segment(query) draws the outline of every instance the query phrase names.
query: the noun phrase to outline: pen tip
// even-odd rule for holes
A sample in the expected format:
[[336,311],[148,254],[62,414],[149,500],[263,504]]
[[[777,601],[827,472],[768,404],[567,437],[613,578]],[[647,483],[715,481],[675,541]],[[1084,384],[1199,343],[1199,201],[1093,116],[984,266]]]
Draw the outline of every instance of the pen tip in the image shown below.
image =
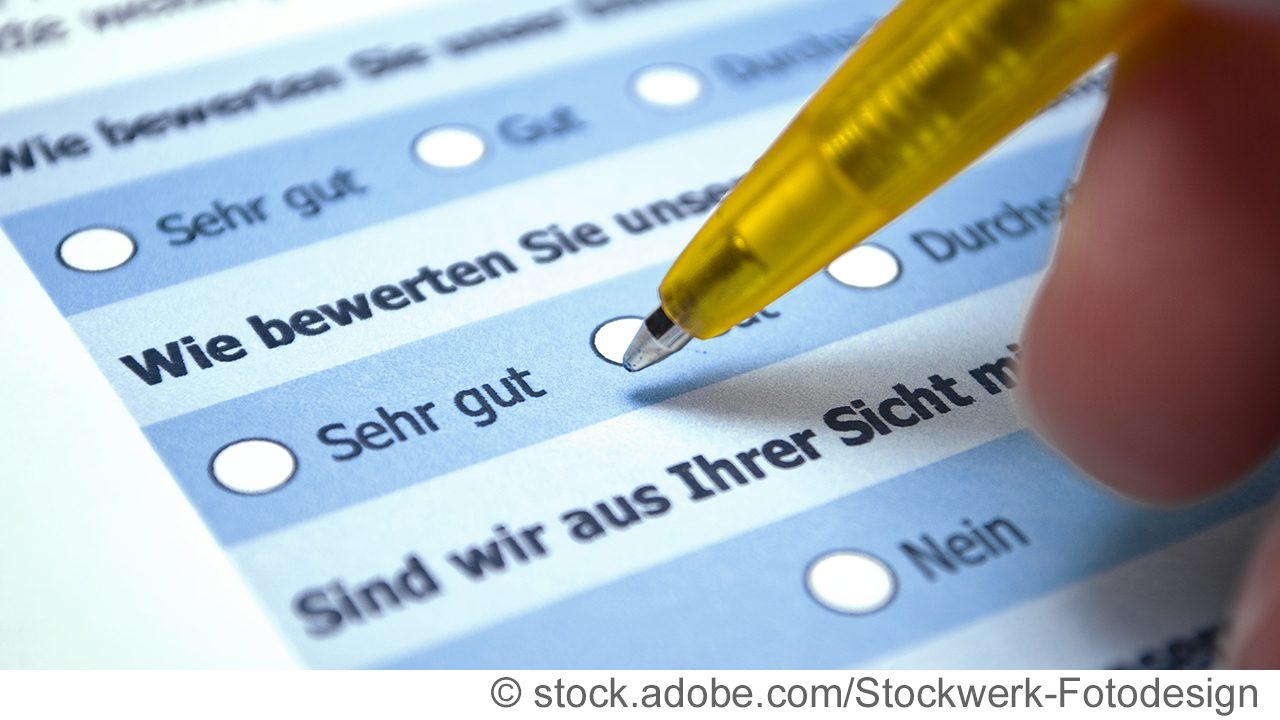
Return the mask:
[[648,315],[630,344],[623,357],[623,367],[630,372],[637,372],[663,360],[680,350],[691,340],[691,336],[685,332],[668,317],[660,306]]

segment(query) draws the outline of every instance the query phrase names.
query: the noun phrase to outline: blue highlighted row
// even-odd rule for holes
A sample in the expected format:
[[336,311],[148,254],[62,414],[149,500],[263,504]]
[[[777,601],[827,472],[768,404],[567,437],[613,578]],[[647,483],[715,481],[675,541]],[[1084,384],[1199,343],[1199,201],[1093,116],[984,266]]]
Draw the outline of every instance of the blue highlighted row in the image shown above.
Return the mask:
[[[827,668],[857,665],[1066,587],[1266,504],[1280,483],[1280,464],[1272,463],[1243,487],[1187,510],[1162,511],[1129,503],[1083,479],[1025,430],[808,511],[444,645],[388,662],[398,668],[502,668],[627,667]],[[841,615],[819,605],[804,589],[804,572],[814,558],[836,549],[854,549],[882,559],[892,570],[897,586],[892,601],[872,615]],[[1098,612],[1129,616],[1146,608],[1101,608]]]
[[[350,125],[3,217],[4,228],[63,313],[70,315],[321,240],[515,181],[784,101],[798,102],[815,88],[840,58],[840,53],[870,25],[870,19],[841,2],[824,2],[757,17],[698,36],[683,38],[395,112]],[[639,68],[668,63],[689,68],[708,82],[705,99],[674,113],[646,106],[635,97],[630,81]],[[124,264],[102,272],[76,272],[59,258],[59,243],[77,230],[100,227],[122,229],[137,245]],[[432,157],[424,131],[442,126],[475,130],[483,158],[453,137],[433,170],[414,156]],[[778,47],[790,48],[792,62],[767,70],[745,58]],[[649,104],[680,95],[680,87],[659,83]],[[450,163],[468,167],[448,171]]]
[[[1053,227],[1043,227],[990,248],[938,261],[911,238],[917,228],[957,226],[971,208],[974,216],[995,213],[1004,203],[1058,195],[1075,168],[1082,140],[1073,136],[974,168],[875,238],[902,259],[903,273],[895,283],[879,290],[853,290],[823,275],[812,279],[772,307],[778,318],[733,332],[647,372],[641,382],[598,357],[589,344],[593,330],[610,317],[633,315],[653,292],[665,267],[653,267],[146,427],[149,438],[221,542],[232,544],[545,440],[758,368],[1035,272],[1045,264]],[[226,492],[209,478],[210,457],[218,448],[242,438],[271,438],[287,446],[297,458],[297,475],[278,491],[251,497]]]

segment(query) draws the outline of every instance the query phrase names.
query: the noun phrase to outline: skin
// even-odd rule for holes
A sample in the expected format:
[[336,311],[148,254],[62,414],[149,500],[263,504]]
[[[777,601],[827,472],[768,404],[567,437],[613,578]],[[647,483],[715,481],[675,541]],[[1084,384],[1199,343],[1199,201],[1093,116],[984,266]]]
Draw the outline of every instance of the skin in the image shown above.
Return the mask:
[[[1205,5],[1192,7],[1118,59],[1110,102],[1096,133],[1064,224],[1057,253],[1023,330],[1025,408],[1034,428],[1084,471],[1122,494],[1158,504],[1184,503],[1221,490],[1240,480],[1280,447],[1280,16],[1278,3],[1267,10]],[[1223,662],[1238,667],[1280,667],[1280,514],[1275,512],[1252,557],[1232,619]]]

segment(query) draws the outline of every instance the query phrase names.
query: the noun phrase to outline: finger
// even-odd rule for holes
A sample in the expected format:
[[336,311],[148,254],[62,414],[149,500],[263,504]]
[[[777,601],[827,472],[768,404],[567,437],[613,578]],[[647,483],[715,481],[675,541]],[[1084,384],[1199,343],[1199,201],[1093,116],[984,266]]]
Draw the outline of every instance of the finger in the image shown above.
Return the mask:
[[1126,493],[1158,501],[1182,501],[1215,489],[1247,472],[1276,446],[1280,425],[1280,147],[1280,20],[1200,8],[1188,12],[1117,62],[1111,101],[1093,139],[1053,263],[1025,326],[1023,374],[1031,423],[1052,443],[1088,473]]
[[1242,585],[1241,600],[1232,621],[1224,656],[1227,666],[1238,668],[1280,668],[1280,512],[1276,512],[1255,553]]

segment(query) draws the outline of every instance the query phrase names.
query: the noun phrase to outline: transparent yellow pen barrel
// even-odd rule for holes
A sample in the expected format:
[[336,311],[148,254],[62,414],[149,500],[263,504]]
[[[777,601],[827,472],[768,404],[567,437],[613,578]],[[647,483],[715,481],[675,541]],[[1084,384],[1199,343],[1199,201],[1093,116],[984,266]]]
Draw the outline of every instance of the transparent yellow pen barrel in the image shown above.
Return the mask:
[[755,313],[920,200],[1018,127],[1095,64],[1174,10],[1175,0],[906,0],[874,29],[730,194],[674,264],[659,289],[663,310],[684,329],[700,339],[718,335]]

